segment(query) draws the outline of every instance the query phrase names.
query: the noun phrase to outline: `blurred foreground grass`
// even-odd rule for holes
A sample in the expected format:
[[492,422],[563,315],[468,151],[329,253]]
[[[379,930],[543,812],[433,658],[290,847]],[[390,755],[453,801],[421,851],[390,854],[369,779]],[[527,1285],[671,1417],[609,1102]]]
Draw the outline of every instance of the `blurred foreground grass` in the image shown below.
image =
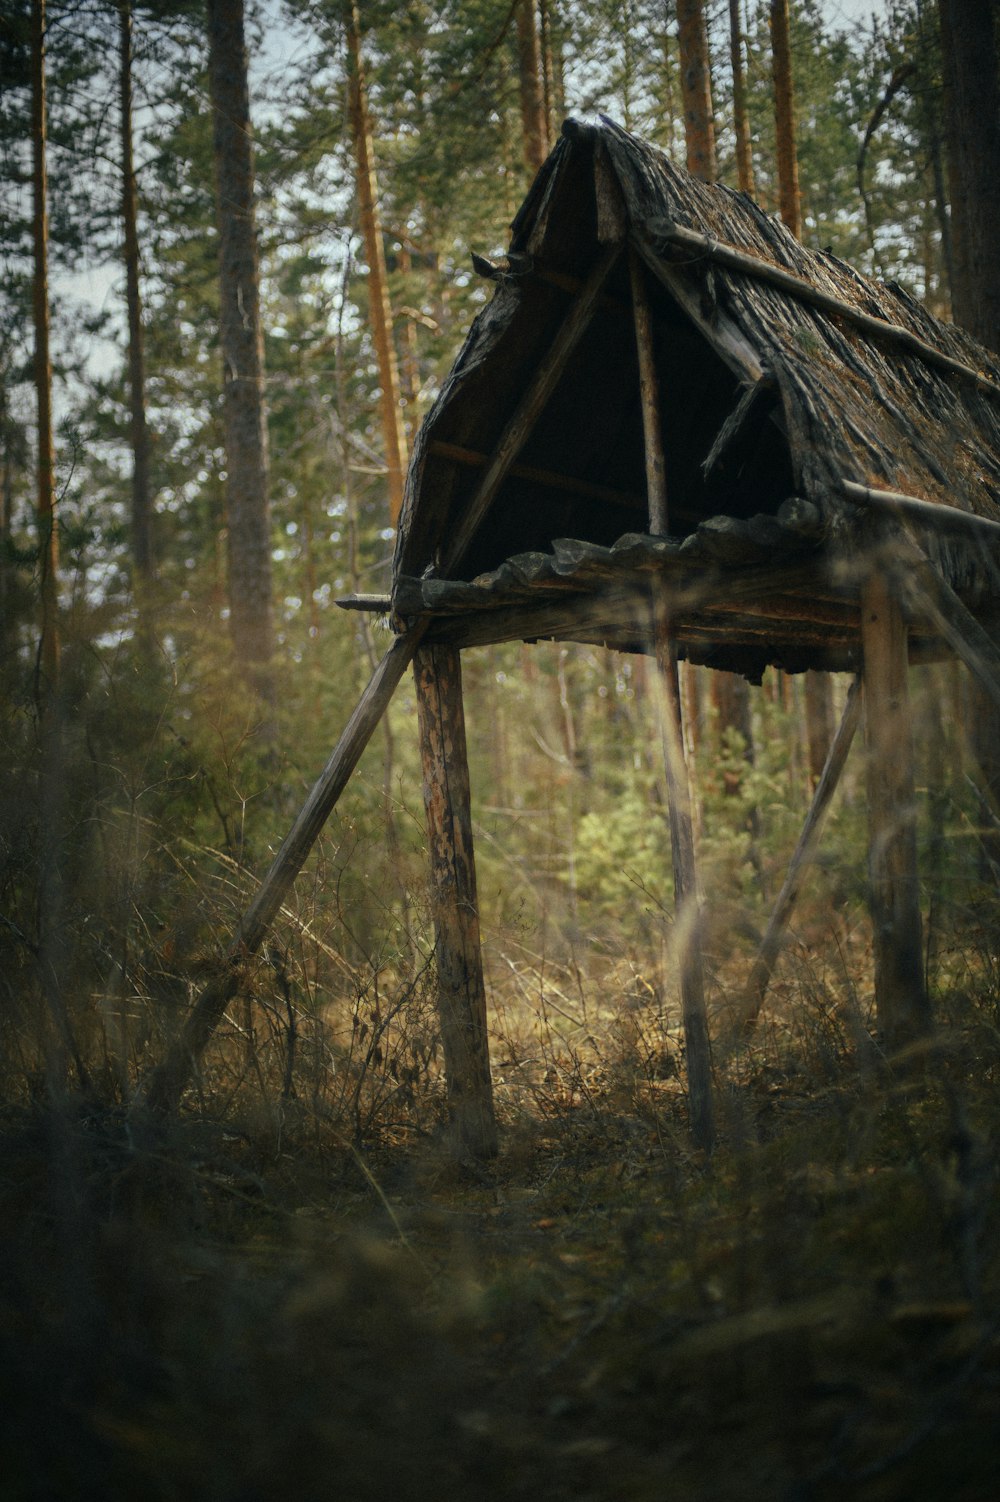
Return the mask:
[[167,1134],[141,1141],[117,1111],[72,1099],[9,1105],[0,1123],[0,1494],[7,1502],[98,1497],[253,1502],[253,1498],[740,1499],[986,1499],[1000,1494],[1000,1270],[997,1192],[999,1035],[991,1008],[958,996],[940,1044],[892,1069],[869,1042],[825,1052],[802,1040],[763,1038],[719,1072],[724,1141],[710,1165],[686,1145],[681,1083],[667,1068],[625,1081],[621,1063],[581,1082],[578,1060],[557,1061],[520,1103],[500,1094],[507,1117],[502,1158],[488,1169],[450,1162],[432,1112],[413,1130],[365,1149],[285,1100],[280,1133],[203,1101]]

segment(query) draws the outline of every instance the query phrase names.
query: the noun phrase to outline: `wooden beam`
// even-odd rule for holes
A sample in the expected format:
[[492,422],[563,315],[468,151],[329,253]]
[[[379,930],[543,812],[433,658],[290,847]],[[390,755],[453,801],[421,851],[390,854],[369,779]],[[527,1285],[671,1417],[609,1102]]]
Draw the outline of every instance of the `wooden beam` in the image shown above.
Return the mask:
[[861,680],[857,675],[850,687],[840,723],[831,745],[804,824],[789,865],[787,874],[750,973],[744,995],[744,1011],[738,1022],[744,1028],[752,1028],[761,1010],[788,923],[803,883],[807,867],[816,849],[834,792],[838,784],[860,720],[862,703]]
[[858,506],[925,523],[936,529],[965,530],[989,536],[1000,542],[1000,522],[949,506],[897,492],[870,487],[844,480],[840,482],[842,491],[847,499]]
[[906,627],[895,582],[885,568],[876,568],[862,581],[861,610],[869,830],[869,873],[875,971],[875,994],[879,1028],[890,1048],[901,1046],[927,1030],[930,1019],[924,980],[921,919],[918,885],[912,731],[907,682],[908,660]]
[[635,248],[629,247],[629,266],[633,303],[643,425],[649,529],[653,535],[667,535],[668,523],[665,461],[659,393],[658,374],[656,370],[651,311],[641,262]]
[[159,1116],[175,1110],[228,1004],[241,985],[247,961],[257,952],[272,925],[294,881],[391,700],[392,694],[417,650],[426,627],[423,622],[404,636],[397,637],[381,660],[326,765],[284,841],[255,896],[239,922],[218,971],[198,997],[178,1037],[163,1060],[153,1070],[136,1104]]
[[822,290],[803,278],[771,262],[710,238],[688,227],[663,219],[645,228],[654,241],[675,245],[678,249],[777,287],[802,302],[849,322],[867,334],[898,346],[926,363],[956,376],[995,397],[1000,397],[1000,385],[979,371],[945,354],[904,327],[867,313],[848,302]]
[[[645,503],[640,496],[582,479],[573,478],[547,469],[513,462],[507,471],[510,475],[547,487],[586,498],[604,501],[624,509],[645,511]],[[430,454],[470,468],[485,468],[490,461],[490,456],[482,452],[442,440],[433,440],[427,445]]]
[[436,940],[437,995],[452,1132],[459,1152],[480,1160],[496,1157],[498,1147],[490,1068],[483,969],[482,964],[462,688],[460,652],[456,648],[442,645],[421,647],[414,661],[424,794],[431,865],[431,898]]
[[464,512],[457,520],[454,534],[444,547],[440,571],[444,577],[452,577],[460,565],[477,531],[485,518],[502,483],[556,387],[574,350],[591,322],[602,289],[621,252],[621,247],[616,245],[605,250],[594,265],[583,287],[571,306],[549,350],[543,357],[517,409],[504,430],[482,479]]
[[[695,1145],[709,1153],[715,1141],[710,1049],[701,948],[701,917],[694,844],[690,786],[683,744],[683,725],[675,643],[672,636],[669,603],[658,581],[654,581],[653,640],[658,670],[656,677],[670,830],[674,889],[674,935],[679,971],[688,1081],[690,1127]],[[629,263],[640,379],[640,394],[644,436],[650,532],[666,534],[668,518],[665,459],[661,423],[659,387],[644,270],[637,252],[630,246]]]

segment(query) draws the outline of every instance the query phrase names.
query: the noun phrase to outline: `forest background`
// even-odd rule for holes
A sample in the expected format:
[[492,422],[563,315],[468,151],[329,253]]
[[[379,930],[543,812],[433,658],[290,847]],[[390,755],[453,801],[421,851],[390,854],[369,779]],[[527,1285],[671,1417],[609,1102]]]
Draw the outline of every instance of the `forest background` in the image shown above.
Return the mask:
[[[4,1120],[20,1145],[5,1192],[35,1190],[31,1112],[60,1103],[58,1197],[28,1216],[37,1233],[99,1246],[80,1307],[119,1343],[137,1319],[94,1298],[124,1213],[184,1190],[179,1256],[191,1274],[190,1206],[220,1245],[260,1235],[257,1204],[296,1218],[330,1201],[379,1215],[407,1257],[421,1239],[383,1183],[380,1153],[435,1146],[444,1120],[413,689],[404,684],[210,1049],[187,1110],[211,1136],[213,1158],[186,1138],[144,1156],[138,1192],[118,1137],[122,1114],[200,991],[387,642],[387,623],[336,609],[338,596],[388,588],[394,492],[407,447],[489,290],[469,257],[502,255],[509,223],[565,115],[602,112],[686,162],[678,6],[641,0],[267,3],[246,8],[253,169],[265,430],[248,462],[228,427],[219,243],[240,148],[220,141],[218,101],[235,56],[217,41],[240,7],[157,1],[8,0],[0,33],[0,463],[2,467],[0,917]],[[670,851],[658,736],[641,661],[586,646],[480,648],[465,654],[466,706],[497,1103],[511,1145],[531,1143],[531,1204],[516,1227],[551,1231],[548,1174],[585,1154],[570,1122],[600,1122],[602,1174],[594,1239],[621,1208],[615,1183],[672,1165],[672,1193],[687,1193],[706,1167],[684,1143],[681,1051],[671,951]],[[859,7],[795,0],[789,11],[802,239],[905,287],[942,318],[951,314],[951,242],[938,7],[922,0]],[[685,705],[709,923],[704,943],[717,1028],[738,996],[809,801],[847,681],[815,685],[769,672],[759,689],[698,669],[685,674]],[[863,761],[851,761],[755,1046],[733,1060],[723,1138],[741,1152],[778,1101],[836,1097],[844,1137],[855,1131],[839,1070],[872,1082],[870,932],[865,900]],[[967,689],[956,668],[914,672],[929,983],[962,1038],[996,1032],[994,808],[967,733]],[[897,1154],[884,1207],[853,1186],[857,1247],[901,1203],[900,1235],[920,1221],[924,1200],[945,1229],[913,1287],[950,1338],[983,1297],[984,1144],[944,1067],[940,1097],[915,1122],[898,1102],[886,1127],[866,1094],[867,1146]],[[545,1360],[566,1363],[567,1409],[549,1392],[538,1452],[589,1390],[577,1348],[591,1326],[630,1347],[638,1314],[603,1261],[540,1271],[508,1226],[507,1242],[448,1287],[478,1335],[514,1350],[511,1383],[536,1359],[528,1329],[544,1304]],[[719,179],[782,209],[769,3],[705,6]],[[320,1316],[335,1344],[349,1304],[371,1312],[379,1352],[368,1395],[380,1411],[399,1372],[411,1384],[411,1285],[364,1243]],[[104,1418],[60,1418],[84,1483],[112,1463],[143,1478],[163,1437],[142,1385],[102,1371]],[[719,1204],[688,1200],[677,1282],[715,1314],[730,1277],[706,1266]],[[941,1374],[921,1371],[896,1412],[863,1430],[859,1466],[903,1451]],[[791,1252],[759,1167],[738,1180],[790,1282],[745,1294],[744,1310],[815,1290],[789,1273]],[[915,1187],[902,1165],[923,1126],[972,1155]],[[619,1240],[638,1287],[665,1233],[658,1211]],[[525,1459],[498,1420],[472,1417],[464,1434],[503,1455],[515,1496]],[[234,1437],[204,1495],[250,1495]],[[52,450],[46,458],[39,330],[44,321],[51,362]],[[41,1317],[53,1367],[86,1330]],[[170,1485],[195,1471],[173,1416],[167,1424]],[[47,171],[46,289],[39,294],[39,138]],[[453,1352],[436,1346],[432,1402],[452,1403]],[[149,1264],[127,1219],[137,1307],[150,1299]],[[260,497],[253,515],[232,502],[231,478],[243,463]],[[814,1316],[753,1335],[800,1349]],[[419,1232],[455,1278],[451,1244],[437,1220]],[[119,1383],[143,1394],[135,1432],[124,1436]],[[38,16],[45,25],[47,115],[37,115]],[[393,1417],[404,1448],[437,1420]],[[784,1166],[794,1179],[813,1159],[797,1137]],[[21,1495],[32,1495],[42,1460],[27,1447]],[[178,1352],[189,1405],[210,1400]],[[522,1299],[511,1260],[524,1255],[536,1280]],[[236,1347],[253,1351],[239,1282]],[[277,1322],[289,1292],[285,1282],[261,1296]],[[6,1331],[40,1320],[32,1291]],[[229,1260],[203,1273],[215,1292],[235,1276]],[[994,1325],[955,1359],[996,1347]],[[599,1447],[564,1464],[615,1464]],[[751,149],[741,162],[740,102]]]

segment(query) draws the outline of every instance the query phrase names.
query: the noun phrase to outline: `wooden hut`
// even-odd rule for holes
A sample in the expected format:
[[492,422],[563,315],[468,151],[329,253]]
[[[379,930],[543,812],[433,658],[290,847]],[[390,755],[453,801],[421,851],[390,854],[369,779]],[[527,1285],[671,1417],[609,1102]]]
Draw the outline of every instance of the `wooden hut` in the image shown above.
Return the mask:
[[[994,699],[998,677],[993,634],[1000,597],[1000,364],[961,330],[939,323],[900,288],[875,284],[829,253],[809,251],[744,195],[698,181],[613,123],[568,123],[515,220],[509,254],[500,265],[476,260],[495,285],[415,442],[395,553],[391,605],[397,635],[232,945],[233,963],[257,944],[405,669],[415,659],[447,1073],[459,1140],[473,1153],[495,1150],[461,696],[460,649],[503,640],[571,639],[656,655],[677,901],[698,904],[676,675],[678,656],[759,679],[764,668],[852,670],[863,677],[868,746],[872,892],[879,1022],[890,1043],[925,1027],[906,676],[907,662],[958,652]],[[712,1141],[710,1067],[698,944],[689,944],[680,964],[693,1126],[699,1142]],[[861,693],[853,691],[802,841],[812,838],[858,719]],[[201,1013],[209,1024],[227,987],[221,982]],[[344,605],[385,609],[385,598],[356,597]]]

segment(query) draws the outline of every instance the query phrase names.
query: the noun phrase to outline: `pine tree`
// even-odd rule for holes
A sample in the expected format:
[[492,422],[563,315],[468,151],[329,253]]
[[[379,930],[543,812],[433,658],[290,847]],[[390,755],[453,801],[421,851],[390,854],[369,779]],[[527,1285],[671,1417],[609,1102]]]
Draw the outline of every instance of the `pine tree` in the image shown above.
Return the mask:
[[242,0],[208,0],[209,75],[212,104],[218,226],[220,310],[219,321],[223,376],[227,471],[228,587],[231,632],[237,657],[253,686],[268,700],[273,692],[272,661],[274,647],[268,461],[257,235],[254,199],[254,169]]

